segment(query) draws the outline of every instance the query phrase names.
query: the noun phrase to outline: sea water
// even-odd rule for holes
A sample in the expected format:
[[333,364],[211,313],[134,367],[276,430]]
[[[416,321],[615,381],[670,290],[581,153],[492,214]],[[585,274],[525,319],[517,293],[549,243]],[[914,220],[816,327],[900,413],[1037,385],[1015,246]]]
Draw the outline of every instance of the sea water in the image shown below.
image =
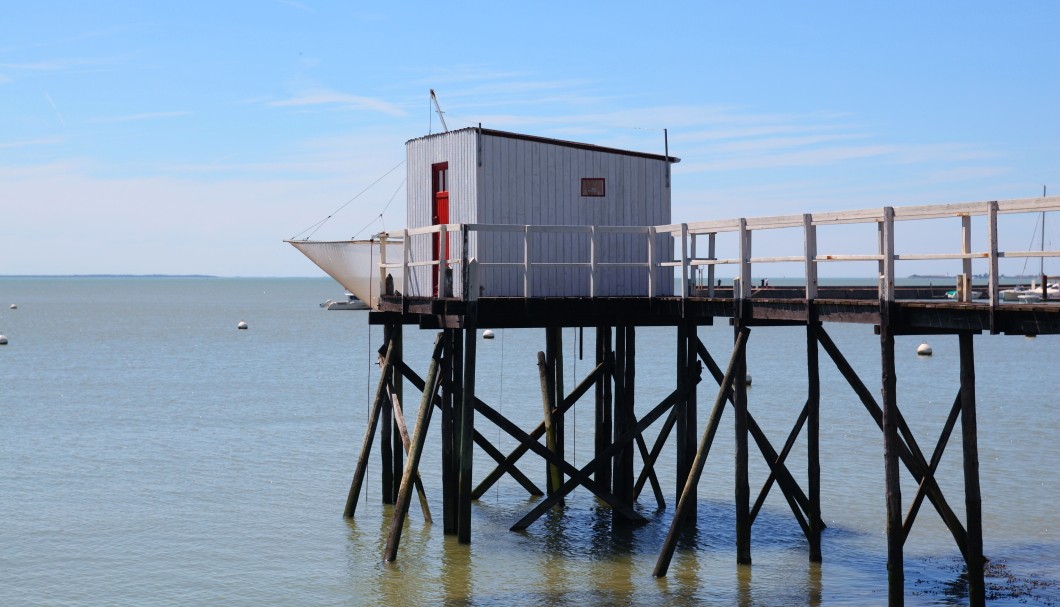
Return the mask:
[[[665,579],[650,575],[676,505],[672,439],[657,467],[667,503],[661,510],[647,487],[636,506],[650,523],[632,530],[613,530],[610,511],[583,488],[520,534],[507,529],[537,502],[507,476],[472,506],[473,542],[467,547],[442,534],[437,427],[432,428],[421,467],[435,524],[427,525],[414,499],[396,563],[381,562],[393,509],[380,503],[378,444],[354,520],[341,517],[378,374],[375,362],[383,331],[368,325],[366,312],[323,310],[318,303],[342,293],[329,279],[100,278],[0,278],[0,332],[10,339],[0,354],[0,605],[791,605],[885,604],[887,584],[882,435],[835,365],[821,352],[821,435],[823,564],[809,563],[806,542],[782,495],[774,487],[753,527],[752,566],[735,564],[732,417],[727,411],[706,465],[698,496],[697,531],[682,540]],[[1060,337],[982,336],[974,338],[985,546],[990,605],[1060,605],[1059,410],[1055,394]],[[805,332],[796,328],[753,328],[748,345],[750,411],[779,450],[806,400]],[[899,404],[923,451],[931,454],[959,386],[957,337],[932,337],[933,357],[917,357],[918,337],[896,338]],[[527,430],[542,417],[535,352],[543,348],[544,330],[496,330],[496,339],[478,342],[478,396]],[[956,545],[929,502],[924,503],[904,550],[907,605],[964,605],[963,567]],[[675,331],[667,327],[637,330],[636,411],[647,411],[674,388]],[[829,324],[826,329],[871,390],[878,395],[880,342],[869,326]],[[567,458],[580,467],[592,458],[592,395],[567,414]],[[959,424],[935,475],[951,507],[964,518]],[[592,369],[593,331],[563,331],[567,390]],[[434,331],[405,328],[405,359],[424,376]],[[733,331],[722,318],[716,326],[700,328],[700,338],[723,367],[731,351]],[[479,415],[479,431],[505,453],[517,443]],[[799,437],[787,462],[805,488],[805,438]],[[751,492],[755,497],[769,471],[751,443]],[[706,379],[699,387],[700,432],[717,392]],[[544,463],[530,453],[519,465],[541,487]],[[413,424],[419,395],[406,384],[406,415]],[[475,481],[492,469],[490,458],[476,450]],[[916,488],[903,467],[903,500],[907,509]]]

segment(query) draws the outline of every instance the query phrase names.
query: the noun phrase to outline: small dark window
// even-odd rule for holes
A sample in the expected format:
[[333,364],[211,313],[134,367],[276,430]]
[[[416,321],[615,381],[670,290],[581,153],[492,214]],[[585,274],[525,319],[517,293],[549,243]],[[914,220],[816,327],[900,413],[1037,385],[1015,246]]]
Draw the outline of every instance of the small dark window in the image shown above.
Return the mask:
[[581,196],[588,197],[601,197],[605,196],[605,178],[581,178]]

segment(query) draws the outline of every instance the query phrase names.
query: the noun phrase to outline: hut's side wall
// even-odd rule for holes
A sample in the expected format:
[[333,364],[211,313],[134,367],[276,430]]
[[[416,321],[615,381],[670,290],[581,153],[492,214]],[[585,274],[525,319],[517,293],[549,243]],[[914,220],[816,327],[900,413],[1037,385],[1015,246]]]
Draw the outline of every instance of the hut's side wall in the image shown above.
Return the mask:
[[[449,223],[474,223],[478,221],[477,208],[478,180],[477,133],[476,129],[464,129],[412,140],[406,143],[407,163],[407,227],[414,228],[432,225],[432,165],[448,162]],[[420,266],[410,272],[410,295],[430,295],[432,283],[430,266]],[[410,261],[429,261],[433,258],[431,236],[414,236],[410,245]],[[448,258],[453,259],[460,258],[462,245],[458,234],[451,234]],[[453,286],[459,290],[459,268],[455,267],[457,283]],[[468,245],[474,256],[475,236]]]
[[[666,184],[666,163],[661,159],[607,152],[522,139],[484,134],[482,138],[482,188],[478,198],[480,223],[549,226],[553,225],[644,226],[670,224],[670,191]],[[531,281],[532,296],[589,296],[589,268],[552,266],[535,269]],[[538,234],[531,236],[531,262],[553,263],[588,262],[590,258],[590,236]],[[597,296],[643,296],[647,294],[647,268],[598,268]],[[597,262],[643,262],[647,260],[647,235],[600,235]],[[525,237],[519,233],[482,234],[475,254],[484,263],[523,261]],[[489,296],[523,296],[523,271],[518,268],[484,267],[483,277],[484,293]],[[580,194],[582,178],[604,178],[605,197],[585,197]],[[661,295],[673,293],[673,269],[655,269],[656,293]],[[672,254],[672,244],[666,235],[656,239],[657,258]]]

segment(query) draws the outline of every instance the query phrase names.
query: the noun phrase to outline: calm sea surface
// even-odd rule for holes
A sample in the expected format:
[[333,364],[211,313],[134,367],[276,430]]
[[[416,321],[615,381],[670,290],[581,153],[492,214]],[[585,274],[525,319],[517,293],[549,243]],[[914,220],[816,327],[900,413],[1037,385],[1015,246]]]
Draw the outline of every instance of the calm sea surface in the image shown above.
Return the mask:
[[[884,605],[886,597],[882,434],[822,351],[823,565],[808,564],[806,543],[782,496],[774,490],[753,529],[753,566],[735,565],[731,412],[726,414],[699,489],[699,532],[680,547],[665,580],[650,576],[674,508],[673,448],[668,448],[659,469],[669,507],[659,512],[648,490],[638,508],[652,522],[633,531],[613,535],[608,511],[583,489],[522,534],[507,531],[535,502],[507,477],[473,506],[473,544],[468,548],[443,535],[440,522],[427,527],[414,500],[396,564],[380,561],[391,510],[380,503],[378,461],[374,458],[355,521],[341,517],[377,374],[373,359],[382,331],[368,326],[365,312],[325,312],[317,304],[342,293],[331,279],[1,278],[0,331],[10,339],[0,354],[0,605],[763,605]],[[1060,411],[1056,396],[1060,337],[975,337],[985,542],[992,605],[1060,605]],[[793,328],[754,329],[749,343],[750,410],[779,448],[805,401],[804,332]],[[897,339],[899,402],[924,451],[931,452],[958,388],[957,337],[931,337],[934,357],[916,357],[917,337]],[[479,344],[479,396],[526,429],[536,426],[541,414],[535,355],[545,341],[542,330],[506,330]],[[907,605],[964,604],[958,549],[930,505],[925,504],[906,546]],[[645,411],[673,389],[673,330],[643,328],[637,332],[637,411]],[[879,343],[871,327],[830,325],[826,328],[871,389],[879,391]],[[568,414],[568,457],[581,466],[592,457],[592,398]],[[964,516],[959,431],[936,474],[952,508]],[[568,390],[589,371],[594,336],[586,329],[586,360],[577,360],[576,330],[564,331]],[[435,520],[441,518],[437,433],[432,431],[422,468]],[[406,357],[422,376],[434,333],[407,328]],[[733,336],[725,322],[701,329],[701,338],[724,367]],[[479,416],[479,430],[506,452],[515,443]],[[756,495],[767,471],[752,443],[752,496]],[[704,423],[716,392],[705,381],[700,388],[700,423]],[[543,484],[544,465],[530,454],[520,468]],[[803,479],[805,444],[800,438],[788,464]],[[490,459],[476,452],[476,479],[486,474]],[[410,424],[418,401],[411,386],[405,389]],[[902,489],[906,505],[916,490],[910,479]]]

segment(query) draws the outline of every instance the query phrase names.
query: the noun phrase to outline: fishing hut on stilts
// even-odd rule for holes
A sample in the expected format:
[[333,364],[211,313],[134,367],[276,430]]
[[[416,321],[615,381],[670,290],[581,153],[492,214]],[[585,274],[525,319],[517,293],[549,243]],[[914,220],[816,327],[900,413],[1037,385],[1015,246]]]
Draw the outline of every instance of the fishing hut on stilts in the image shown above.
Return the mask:
[[[736,562],[752,563],[752,528],[771,489],[780,490],[807,542],[809,561],[822,561],[821,440],[821,358],[838,369],[881,434],[884,466],[889,605],[903,605],[905,593],[903,547],[925,499],[942,518],[966,564],[970,605],[985,604],[983,536],[978,464],[973,336],[1060,333],[1060,305],[1000,303],[998,261],[1001,257],[1060,256],[1060,252],[1000,250],[997,216],[1060,210],[1060,197],[877,209],[672,224],[670,214],[670,168],[677,158],[484,129],[468,128],[407,141],[408,228],[372,239],[371,293],[359,297],[373,303],[368,322],[383,326],[381,372],[343,515],[354,517],[373,446],[378,438],[383,502],[395,505],[383,559],[396,560],[413,492],[430,518],[419,465],[431,427],[440,427],[442,531],[470,543],[472,504],[505,474],[539,500],[510,529],[525,530],[579,486],[612,507],[614,526],[645,524],[636,506],[648,486],[658,507],[665,507],[669,488],[677,504],[652,574],[665,576],[682,532],[697,524],[697,488],[725,411],[734,418]],[[538,353],[542,419],[534,428],[521,428],[476,393],[476,337],[478,328],[544,329],[543,350]],[[950,412],[934,443],[921,443],[902,417],[895,367],[896,335],[953,336],[959,341],[960,371]],[[804,326],[807,393],[793,404],[791,430],[779,441],[759,427],[747,394],[746,348],[755,327]],[[674,327],[676,360],[672,391],[657,402],[635,403],[638,327]],[[904,300],[896,297],[895,261],[954,260],[961,264],[956,300]],[[856,323],[875,328],[881,354],[880,385],[861,379],[825,329],[829,323]],[[818,264],[848,261],[874,264],[878,283],[870,298],[826,298],[818,280]],[[943,254],[896,251],[896,229],[905,222],[948,220],[960,231],[961,250]],[[593,399],[595,440],[592,460],[576,468],[566,456],[565,417],[582,399]],[[574,387],[565,386],[562,328],[595,328],[595,364]],[[818,250],[818,231],[846,223],[874,225],[878,250],[870,255]],[[959,422],[964,476],[964,507],[955,509],[933,476]],[[806,278],[796,295],[751,283],[753,264],[800,263]],[[410,327],[438,332],[425,378],[406,364],[402,333]],[[351,290],[355,282],[337,253],[344,243],[292,243]],[[772,230],[798,231],[802,249],[785,256],[753,256],[753,235]],[[732,350],[712,354],[699,336],[705,330],[732,332]],[[972,259],[987,263],[987,299],[972,301]],[[748,470],[753,443],[770,472],[753,495]],[[519,445],[507,454],[485,437],[484,421],[511,436]],[[405,382],[416,388],[420,406],[413,426],[403,416]],[[660,478],[655,463],[665,448],[676,449],[674,479]],[[543,462],[540,486],[517,465],[530,451]],[[792,470],[787,461],[800,437],[805,445],[805,470]],[[715,268],[728,265],[736,271],[731,286],[716,284]],[[902,468],[918,486],[911,500],[902,499]],[[731,251],[720,246],[719,235],[730,235]],[[986,229],[973,239],[973,217]]]

